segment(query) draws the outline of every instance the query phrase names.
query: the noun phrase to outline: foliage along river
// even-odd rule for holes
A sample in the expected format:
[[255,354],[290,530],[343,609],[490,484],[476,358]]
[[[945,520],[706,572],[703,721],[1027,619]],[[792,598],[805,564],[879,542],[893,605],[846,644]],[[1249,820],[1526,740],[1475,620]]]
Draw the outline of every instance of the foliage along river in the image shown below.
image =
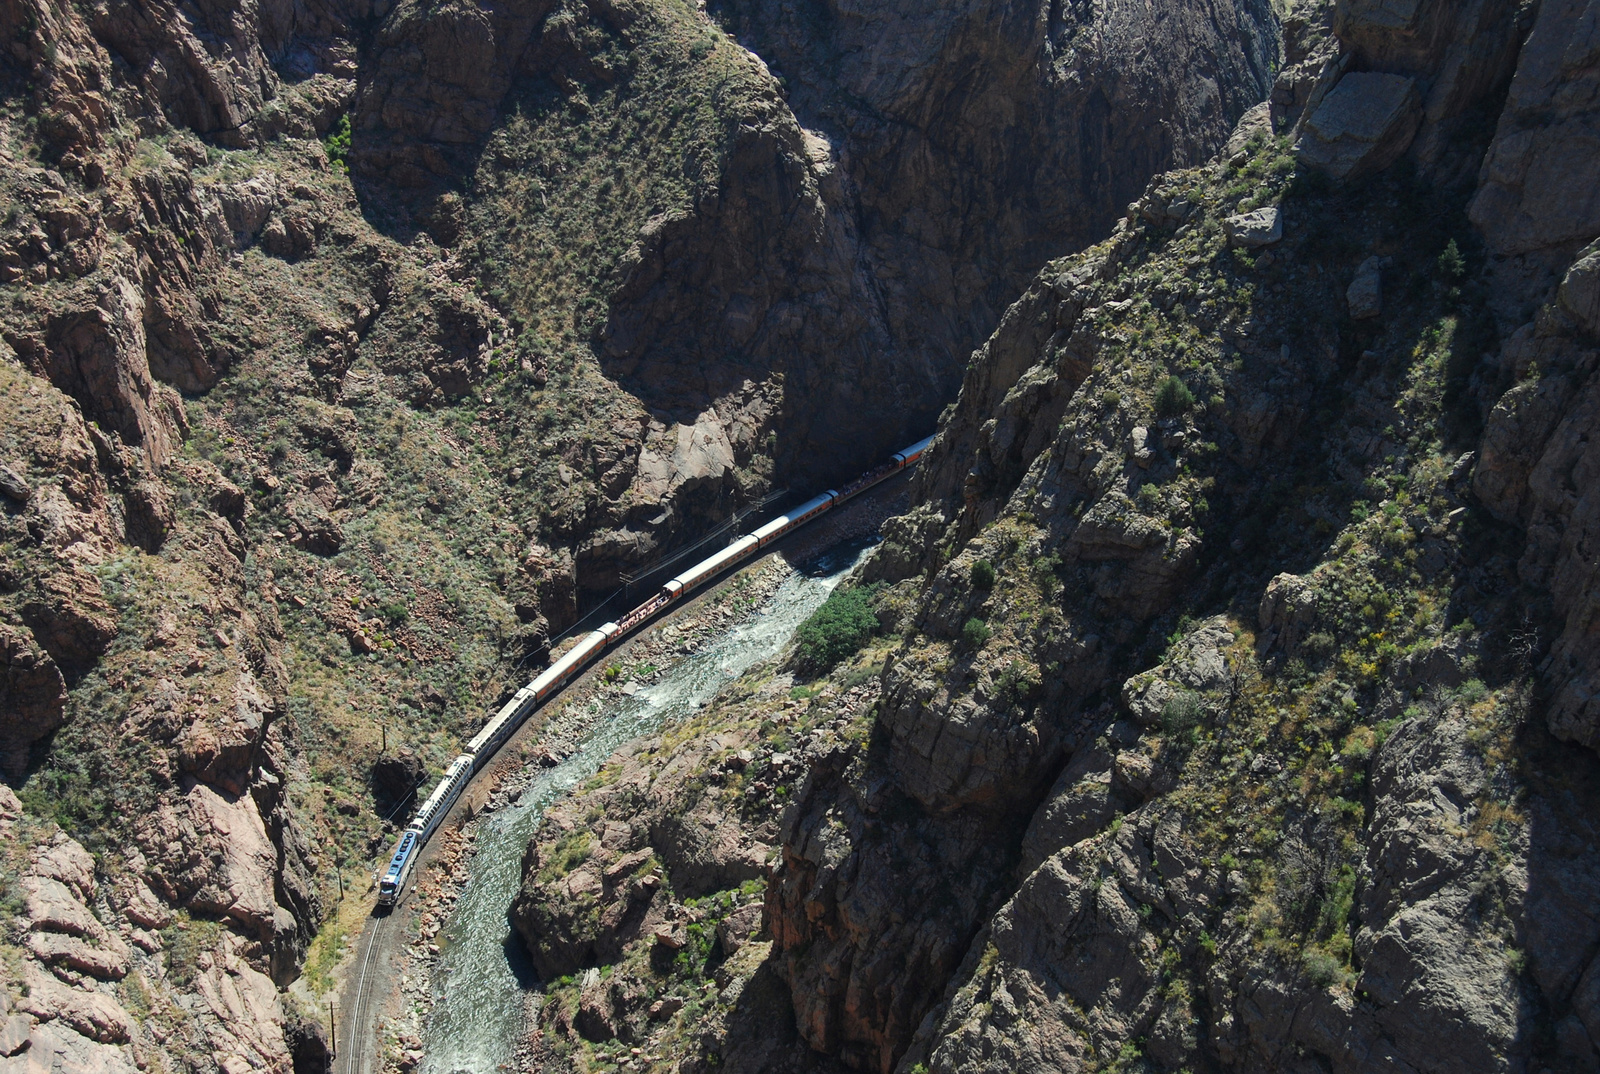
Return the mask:
[[759,613],[737,624],[716,641],[680,658],[652,685],[610,702],[612,711],[600,715],[573,754],[552,768],[539,771],[515,803],[480,820],[468,879],[442,935],[441,956],[435,975],[435,1003],[426,1027],[422,1074],[490,1074],[510,1059],[523,1023],[526,991],[538,986],[530,964],[507,919],[507,910],[519,887],[522,854],[545,808],[559,796],[594,774],[611,754],[627,742],[687,717],[755,664],[779,654],[801,624],[857,562],[865,546],[853,542],[826,553],[786,579]]

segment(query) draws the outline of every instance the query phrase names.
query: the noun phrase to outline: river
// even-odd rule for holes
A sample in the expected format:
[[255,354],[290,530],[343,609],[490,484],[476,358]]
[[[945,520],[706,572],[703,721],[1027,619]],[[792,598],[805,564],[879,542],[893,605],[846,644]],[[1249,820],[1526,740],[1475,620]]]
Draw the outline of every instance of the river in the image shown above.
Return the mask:
[[611,703],[571,755],[552,768],[540,770],[514,804],[479,820],[469,878],[441,935],[441,954],[434,978],[435,1001],[425,1029],[422,1074],[491,1074],[509,1061],[524,1023],[525,999],[538,984],[529,960],[509,924],[506,912],[519,887],[522,854],[545,808],[559,796],[593,775],[611,754],[628,741],[685,718],[753,666],[778,654],[802,623],[858,561],[865,547],[857,542],[826,553],[787,578],[759,611],[726,632],[721,638],[667,667],[656,683]]

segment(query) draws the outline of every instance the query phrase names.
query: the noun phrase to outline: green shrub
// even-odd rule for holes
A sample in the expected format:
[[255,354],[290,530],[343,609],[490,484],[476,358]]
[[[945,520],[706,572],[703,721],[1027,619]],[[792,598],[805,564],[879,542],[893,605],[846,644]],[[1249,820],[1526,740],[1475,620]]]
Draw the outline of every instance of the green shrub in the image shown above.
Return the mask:
[[336,123],[323,143],[325,151],[331,164],[341,171],[348,171],[348,157],[351,145],[351,125],[349,115],[345,113]]
[[973,617],[967,620],[962,629],[961,634],[962,639],[969,648],[976,649],[980,648],[992,637],[992,632],[983,618]]
[[1325,661],[1334,655],[1338,648],[1336,639],[1330,633],[1323,631],[1311,633],[1301,644],[1301,648],[1308,657],[1315,661]]
[[846,676],[842,685],[843,689],[847,691],[862,685],[880,676],[884,668],[884,664],[870,664],[852,669]]
[[566,875],[572,870],[589,859],[593,852],[594,840],[592,833],[583,829],[577,829],[562,836],[551,850],[548,860],[543,863],[538,875],[540,880],[547,883]]
[[1340,960],[1320,949],[1311,948],[1304,953],[1303,962],[1308,978],[1318,987],[1327,987],[1338,984],[1342,985],[1350,981],[1353,975]]
[[1194,406],[1195,398],[1190,389],[1177,376],[1169,376],[1158,388],[1155,399],[1157,413],[1164,417],[1174,417],[1185,413]]
[[872,587],[839,587],[797,630],[797,657],[802,665],[824,671],[858,651],[878,628],[878,620],[869,605]]
[[996,572],[992,563],[986,559],[979,559],[972,564],[970,575],[970,581],[974,588],[982,590],[989,590],[994,586],[996,579]]
[[1161,727],[1165,735],[1180,742],[1191,741],[1202,714],[1202,701],[1200,695],[1192,691],[1180,691],[1163,705],[1160,718]]

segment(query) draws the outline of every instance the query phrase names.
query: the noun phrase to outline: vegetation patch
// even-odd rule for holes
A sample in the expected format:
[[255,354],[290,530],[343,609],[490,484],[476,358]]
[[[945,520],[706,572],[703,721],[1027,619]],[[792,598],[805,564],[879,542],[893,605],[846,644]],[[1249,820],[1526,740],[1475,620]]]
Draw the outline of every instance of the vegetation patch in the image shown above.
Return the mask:
[[839,586],[796,631],[796,661],[799,666],[819,672],[827,670],[858,651],[879,627],[878,619],[869,602],[876,590],[874,586]]

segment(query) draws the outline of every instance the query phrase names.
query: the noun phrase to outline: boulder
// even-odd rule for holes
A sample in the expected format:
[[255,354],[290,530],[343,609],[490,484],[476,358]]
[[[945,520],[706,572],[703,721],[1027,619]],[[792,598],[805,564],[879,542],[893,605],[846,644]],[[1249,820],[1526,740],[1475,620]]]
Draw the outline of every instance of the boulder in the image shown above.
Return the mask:
[[1264,652],[1274,644],[1281,644],[1285,651],[1292,653],[1314,624],[1317,610],[1317,600],[1314,587],[1306,578],[1288,573],[1281,573],[1272,579],[1264,592],[1258,608],[1258,622],[1262,632],[1261,647]]
[[1224,221],[1224,227],[1230,247],[1258,248],[1274,244],[1282,239],[1283,231],[1282,212],[1277,206],[1270,206],[1227,217]]
[[[13,822],[21,817],[23,813],[23,808],[20,801],[9,787],[0,782],[0,834],[4,834]],[[0,998],[0,1010],[3,1010],[3,998]]]
[[290,537],[290,543],[315,555],[330,556],[338,552],[344,539],[342,528],[319,501],[309,496],[301,496],[290,502],[287,511],[293,530]]
[[1382,259],[1370,256],[1359,267],[1346,293],[1347,307],[1352,320],[1362,320],[1375,318],[1381,313],[1382,307]]
[[1308,119],[1294,150],[1301,160],[1341,180],[1384,169],[1404,153],[1415,135],[1421,116],[1420,98],[1415,80],[1397,75],[1371,72],[1357,72],[1345,74]]
[[280,212],[274,214],[260,231],[261,246],[272,255],[292,262],[304,259],[315,251],[318,241],[321,222],[313,209],[303,205],[295,204]]
[[237,247],[241,249],[249,245],[281,203],[281,197],[275,175],[257,175],[243,182],[220,188],[216,193],[217,200]]
[[706,484],[719,485],[731,474],[735,464],[734,452],[715,410],[709,409],[697,417],[693,424],[681,423],[668,428],[658,424],[652,427],[641,455],[632,489],[635,502],[650,504],[663,503],[682,490],[687,492]]
[[1122,687],[1121,696],[1124,706],[1135,722],[1142,727],[1154,727],[1159,724],[1162,712],[1168,702],[1177,697],[1178,691],[1170,682],[1160,676],[1136,675],[1126,680]]
[[203,782],[233,795],[241,795],[249,787],[261,740],[271,716],[270,704],[259,683],[246,667],[239,667],[225,700],[203,710],[180,735],[176,743],[180,767]]
[[147,462],[158,469],[176,454],[186,431],[181,401],[173,390],[155,382],[148,363],[146,326],[147,302],[139,283],[115,275],[91,302],[88,295],[50,315],[40,349],[18,354],[41,365],[52,383],[78,401],[85,416],[121,436],[125,443],[140,446]]
[[617,1037],[616,1016],[608,989],[601,982],[588,983],[587,979],[580,995],[579,1008],[573,1019],[573,1026],[581,1037],[593,1043],[602,1043]]
[[1241,117],[1229,137],[1223,152],[1224,157],[1230,157],[1245,150],[1251,141],[1259,135],[1270,137],[1273,133],[1271,102],[1264,101],[1246,110]]
[[10,466],[0,465],[0,493],[19,503],[25,503],[32,494],[31,488],[26,480],[17,469]]
[[1132,458],[1142,468],[1147,468],[1151,465],[1154,456],[1149,447],[1149,429],[1144,426],[1136,426],[1131,430],[1130,443]]
[[762,905],[759,901],[739,907],[717,924],[715,930],[718,944],[726,955],[733,955],[759,932],[762,922]]
[[147,478],[136,482],[123,496],[125,524],[129,541],[152,553],[159,551],[167,536],[175,526],[176,516],[166,486],[159,480]]
[[1185,691],[1215,697],[1230,691],[1233,680],[1225,650],[1237,640],[1223,617],[1215,617],[1201,623],[1169,647],[1165,661],[1153,669],[1130,677],[1123,684],[1121,694],[1123,705],[1140,726],[1151,727],[1159,724],[1166,705]]

